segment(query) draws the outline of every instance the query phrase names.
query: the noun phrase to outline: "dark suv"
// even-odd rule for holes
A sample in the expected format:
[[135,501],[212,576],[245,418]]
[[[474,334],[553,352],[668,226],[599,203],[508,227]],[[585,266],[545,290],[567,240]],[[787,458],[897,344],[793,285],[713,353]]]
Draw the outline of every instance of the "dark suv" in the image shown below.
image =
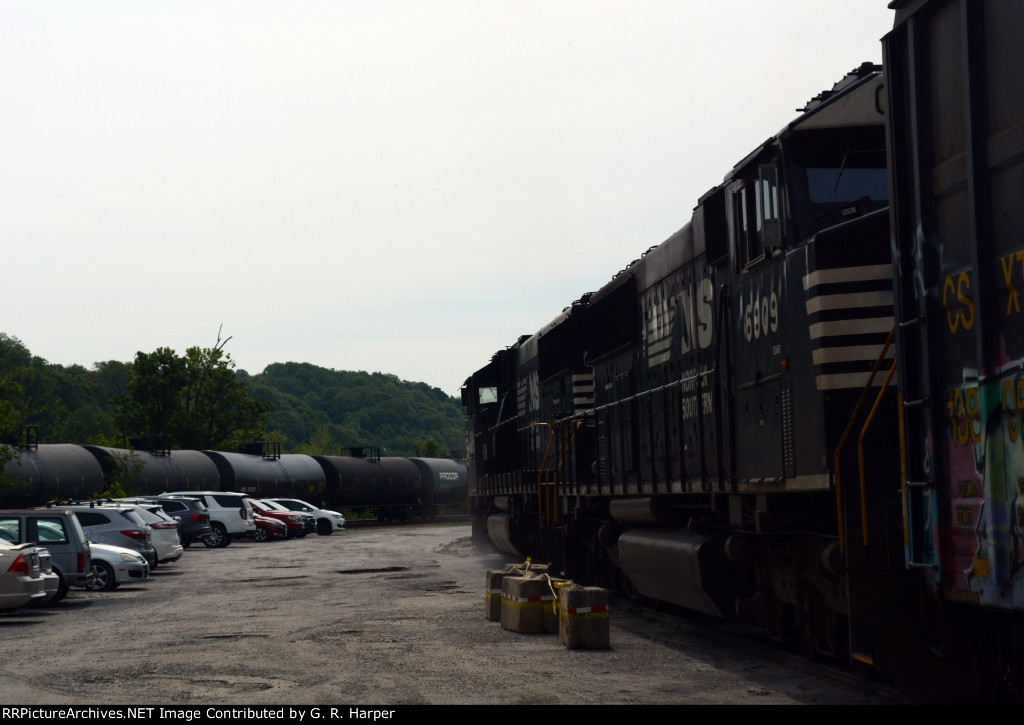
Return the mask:
[[42,510],[0,510],[0,537],[16,544],[34,542],[50,551],[52,569],[59,577],[57,593],[47,603],[54,604],[64,598],[69,587],[86,587],[92,578],[91,555],[90,544],[77,518],[71,511],[60,508]]
[[202,542],[213,533],[208,509],[199,497],[193,498],[182,496],[174,498],[151,496],[131,500],[143,501],[159,504],[168,515],[178,520],[182,546],[186,548],[191,544],[197,542]]

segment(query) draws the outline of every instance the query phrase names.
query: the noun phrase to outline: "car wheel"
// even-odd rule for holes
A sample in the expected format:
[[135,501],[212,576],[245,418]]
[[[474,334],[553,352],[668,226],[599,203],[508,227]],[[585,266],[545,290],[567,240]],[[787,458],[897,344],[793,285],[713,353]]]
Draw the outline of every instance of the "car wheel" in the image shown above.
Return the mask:
[[253,534],[253,540],[257,542],[266,542],[270,540],[270,533],[264,526],[258,526]]
[[96,560],[92,560],[92,566],[93,578],[87,587],[90,591],[110,591],[116,586],[115,581],[115,574],[112,567],[107,562]]
[[322,536],[331,535],[333,531],[332,525],[330,521],[326,519],[320,519],[317,523],[317,533]]
[[230,539],[227,534],[225,527],[219,523],[215,522],[211,524],[212,533],[203,540],[204,545],[210,548],[222,548],[226,546],[230,543]]
[[296,532],[295,535],[296,538],[304,538],[307,534],[308,533],[304,530],[298,532]]
[[192,542],[188,541],[182,541],[181,544],[183,549],[188,549]]
[[53,606],[60,602],[66,595],[68,591],[68,587],[62,574],[54,568],[54,573],[58,574],[58,587],[57,591],[52,598],[49,599],[45,604],[45,606]]

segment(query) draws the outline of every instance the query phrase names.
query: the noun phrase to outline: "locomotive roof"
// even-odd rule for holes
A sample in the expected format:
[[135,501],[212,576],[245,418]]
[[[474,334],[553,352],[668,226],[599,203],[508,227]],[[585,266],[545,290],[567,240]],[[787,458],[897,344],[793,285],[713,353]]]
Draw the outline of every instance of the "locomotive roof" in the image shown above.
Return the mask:
[[[848,73],[829,89],[820,93],[805,104],[801,114],[777,133],[761,144],[736,164],[723,179],[723,183],[729,181],[738,172],[779,139],[798,131],[853,125],[881,125],[885,122],[879,103],[883,78],[881,65],[865,62]],[[876,94],[875,103],[863,103],[864,94]]]

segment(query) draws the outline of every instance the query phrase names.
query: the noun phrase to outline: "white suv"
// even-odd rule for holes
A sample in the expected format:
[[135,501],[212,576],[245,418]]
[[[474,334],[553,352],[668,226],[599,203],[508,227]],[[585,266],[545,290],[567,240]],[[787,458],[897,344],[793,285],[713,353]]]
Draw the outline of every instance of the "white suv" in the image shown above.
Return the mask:
[[136,512],[152,529],[152,543],[157,552],[158,560],[160,564],[178,561],[181,557],[184,550],[181,544],[177,521],[165,514],[158,503],[142,502],[135,501]]
[[212,548],[227,547],[232,540],[245,537],[256,531],[252,508],[244,494],[229,492],[201,491],[179,491],[170,493],[162,493],[159,497],[172,498],[191,498],[201,500],[207,508],[213,533],[202,540],[205,546]]
[[310,514],[316,519],[316,532],[321,535],[329,535],[334,531],[344,529],[346,522],[344,515],[336,511],[320,509],[302,500],[286,498],[271,498],[267,500],[280,504],[289,510]]

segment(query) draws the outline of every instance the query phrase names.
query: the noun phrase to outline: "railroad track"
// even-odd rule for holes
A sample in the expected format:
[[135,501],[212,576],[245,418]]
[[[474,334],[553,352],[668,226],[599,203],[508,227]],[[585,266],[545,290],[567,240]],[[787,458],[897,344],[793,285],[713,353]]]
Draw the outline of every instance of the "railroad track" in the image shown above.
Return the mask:
[[630,612],[641,617],[685,632],[714,638],[726,645],[754,653],[768,661],[773,660],[785,662],[787,666],[828,677],[849,686],[853,686],[878,695],[881,701],[889,698],[894,702],[906,702],[904,696],[891,684],[881,680],[872,672],[862,673],[822,657],[809,658],[769,638],[761,628],[740,623],[729,622],[683,612],[669,612],[634,602],[624,603],[619,606],[628,606]]
[[438,516],[432,519],[419,518],[402,520],[381,520],[365,518],[361,519],[350,519],[346,521],[346,528],[355,528],[378,527],[435,524],[469,523],[470,519],[469,514],[459,514],[461,515]]

